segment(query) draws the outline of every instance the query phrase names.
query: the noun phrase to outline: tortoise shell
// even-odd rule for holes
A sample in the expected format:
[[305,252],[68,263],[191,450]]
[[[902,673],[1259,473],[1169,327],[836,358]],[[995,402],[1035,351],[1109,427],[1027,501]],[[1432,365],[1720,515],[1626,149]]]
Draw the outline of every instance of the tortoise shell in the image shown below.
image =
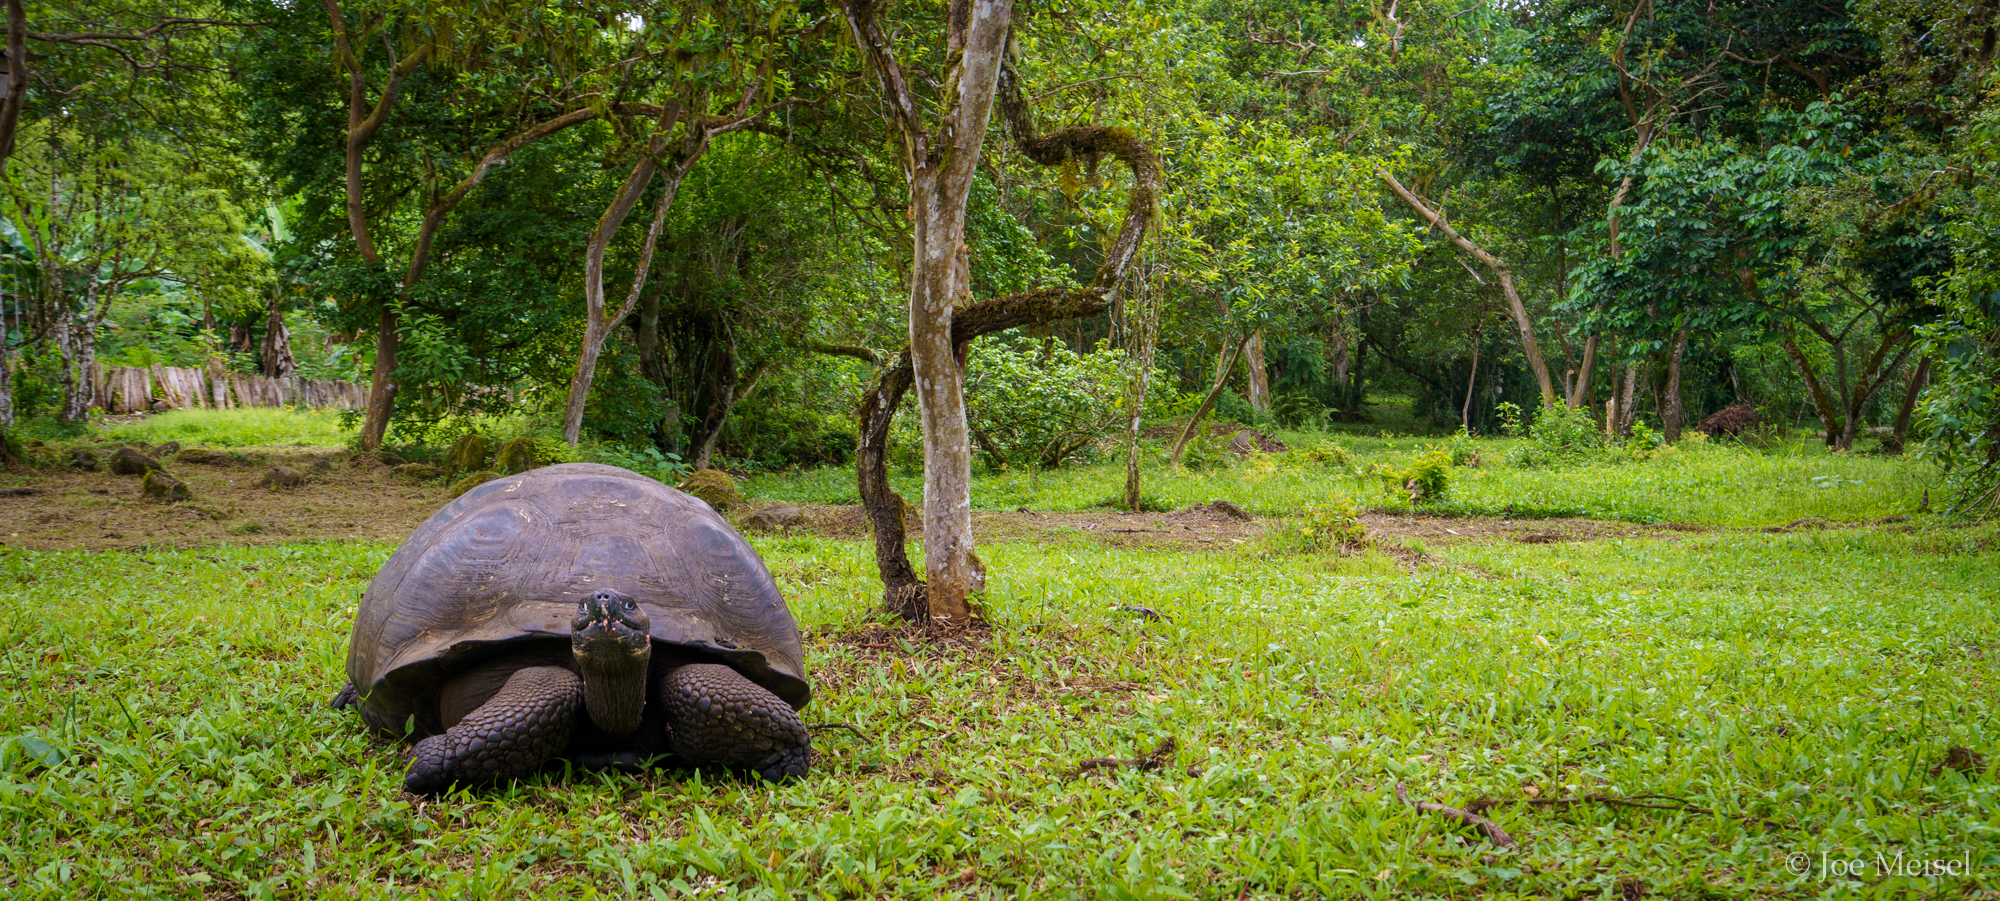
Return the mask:
[[656,651],[663,646],[729,665],[798,709],[810,700],[798,628],[764,563],[750,547],[707,503],[633,472],[598,464],[561,464],[490,481],[468,492],[432,516],[407,539],[374,578],[360,603],[350,641],[346,668],[368,725],[401,736],[413,721],[418,734],[442,731],[436,721],[436,690],[455,672],[502,654],[559,639],[566,650],[577,602],[594,591],[610,588],[639,600],[649,616]]

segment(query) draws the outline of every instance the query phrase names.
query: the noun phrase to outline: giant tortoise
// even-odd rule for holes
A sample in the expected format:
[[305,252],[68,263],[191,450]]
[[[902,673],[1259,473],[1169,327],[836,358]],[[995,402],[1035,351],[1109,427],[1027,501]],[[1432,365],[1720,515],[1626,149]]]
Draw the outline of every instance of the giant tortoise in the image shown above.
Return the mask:
[[612,466],[564,463],[494,480],[477,487],[433,515],[398,549],[366,590],[353,627],[346,666],[349,681],[333,704],[357,709],[367,725],[380,734],[417,740],[404,787],[419,794],[519,777],[558,759],[589,766],[631,766],[665,755],[686,764],[747,768],[773,780],[803,775],[811,757],[808,734],[797,713],[810,699],[797,626],[760,557],[708,505],[656,481]]

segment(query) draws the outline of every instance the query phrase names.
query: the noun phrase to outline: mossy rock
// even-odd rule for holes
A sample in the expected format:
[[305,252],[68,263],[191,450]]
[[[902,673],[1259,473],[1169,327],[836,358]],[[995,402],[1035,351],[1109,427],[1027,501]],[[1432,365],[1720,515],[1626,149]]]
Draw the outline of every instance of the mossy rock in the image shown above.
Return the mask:
[[177,454],[182,450],[182,446],[176,441],[166,441],[152,448],[152,455],[158,458],[163,458],[173,456]]
[[532,438],[523,436],[511,439],[501,445],[495,457],[494,469],[504,474],[511,475],[527,471],[538,467],[536,451],[536,444]]
[[434,465],[422,463],[410,463],[395,467],[390,471],[399,477],[415,482],[428,482],[437,480],[444,475],[443,471]]
[[162,470],[153,470],[145,473],[142,482],[142,490],[145,497],[170,503],[189,500],[193,496],[190,488],[184,483]]
[[112,473],[120,475],[142,475],[148,472],[162,469],[161,465],[153,458],[131,447],[121,447],[112,456],[110,466]]
[[227,452],[211,448],[193,447],[180,451],[176,457],[176,461],[184,464],[226,467],[235,465],[239,462],[239,458]]
[[491,470],[482,470],[465,476],[457,481],[451,486],[450,493],[451,497],[456,498],[484,483],[501,477],[501,473]]
[[284,466],[272,466],[260,479],[260,484],[273,490],[295,488],[304,484],[305,478],[303,474],[292,468]]
[[407,461],[394,453],[383,451],[358,453],[351,456],[348,461],[350,468],[364,469],[391,468],[402,465]]
[[452,474],[476,472],[484,469],[490,450],[487,439],[479,433],[471,433],[461,437],[455,441],[447,455],[445,468],[448,474]]
[[745,499],[732,478],[724,471],[713,469],[696,470],[677,486],[682,491],[702,500],[718,511],[723,511],[743,504]]

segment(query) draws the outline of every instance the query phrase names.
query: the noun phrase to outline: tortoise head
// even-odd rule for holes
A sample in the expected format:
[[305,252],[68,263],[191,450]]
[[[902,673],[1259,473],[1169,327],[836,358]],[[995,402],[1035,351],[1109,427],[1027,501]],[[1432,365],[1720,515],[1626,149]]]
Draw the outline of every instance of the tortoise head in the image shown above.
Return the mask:
[[572,623],[572,649],[583,680],[585,706],[591,722],[610,735],[626,735],[638,728],[645,704],[646,679],[651,653],[650,619],[635,599],[615,591],[599,590],[581,600]]
[[622,671],[636,667],[643,671],[650,656],[650,618],[634,598],[612,590],[600,590],[580,600],[572,625],[572,648],[578,662],[587,674],[592,671]]

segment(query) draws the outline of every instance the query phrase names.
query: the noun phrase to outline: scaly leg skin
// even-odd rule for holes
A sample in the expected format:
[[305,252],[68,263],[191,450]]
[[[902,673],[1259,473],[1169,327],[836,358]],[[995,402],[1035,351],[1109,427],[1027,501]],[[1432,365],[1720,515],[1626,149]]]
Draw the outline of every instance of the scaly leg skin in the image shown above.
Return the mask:
[[583,684],[578,674],[560,667],[540,666],[518,669],[497,694],[446,732],[419,741],[403,787],[416,795],[438,793],[454,785],[471,785],[526,776],[562,752],[583,709]]
[[660,680],[659,695],[666,708],[675,754],[696,765],[708,763],[753,770],[771,782],[805,775],[811,758],[809,734],[795,711],[781,699],[725,665],[690,664],[674,668]]
[[350,680],[330,702],[330,707],[335,710],[342,710],[352,708],[358,708],[359,704],[358,691]]

